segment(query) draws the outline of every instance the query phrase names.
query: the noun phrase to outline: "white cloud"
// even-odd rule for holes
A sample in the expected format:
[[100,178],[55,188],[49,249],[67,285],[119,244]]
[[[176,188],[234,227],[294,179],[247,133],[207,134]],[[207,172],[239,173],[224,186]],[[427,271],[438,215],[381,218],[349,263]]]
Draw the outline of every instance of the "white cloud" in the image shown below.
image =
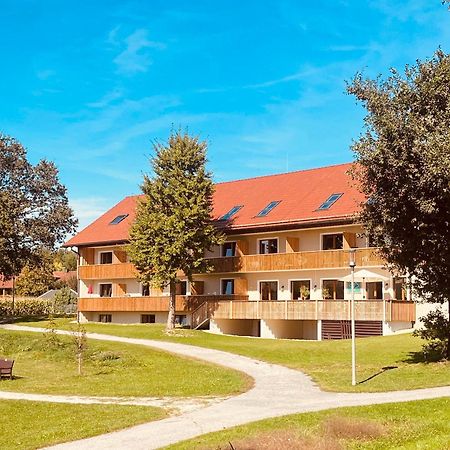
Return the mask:
[[79,220],[78,230],[82,230],[84,228],[103,214],[104,214],[107,209],[111,207],[110,202],[108,199],[101,197],[86,197],[84,198],[70,199],[70,205],[74,212],[75,217]]
[[118,39],[119,28],[117,27],[109,33],[108,39],[108,43],[125,48],[112,60],[117,65],[117,71],[122,74],[131,75],[141,72],[146,72],[153,61],[150,55],[149,49],[154,49],[161,50],[165,48],[165,44],[155,41],[149,40],[148,35],[148,31],[144,29],[138,29],[124,39],[124,42],[120,43]]

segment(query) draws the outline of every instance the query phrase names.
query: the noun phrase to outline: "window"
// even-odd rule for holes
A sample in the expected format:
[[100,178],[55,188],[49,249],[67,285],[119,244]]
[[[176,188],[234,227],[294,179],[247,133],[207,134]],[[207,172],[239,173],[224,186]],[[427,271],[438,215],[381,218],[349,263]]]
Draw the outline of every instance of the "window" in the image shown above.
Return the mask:
[[325,234],[327,235],[322,235],[322,250],[342,249],[343,247],[343,234]]
[[295,300],[309,300],[310,298],[310,280],[294,280],[296,281],[291,281],[291,289],[292,299]]
[[186,326],[187,324],[187,316],[185,315],[175,315],[175,323],[178,325],[182,326]]
[[404,277],[395,277],[393,281],[394,281],[394,298],[397,300],[403,300],[403,301],[407,299],[406,290],[406,281]]
[[277,300],[278,298],[278,282],[276,281],[261,281],[260,284],[260,297],[262,301],[268,301]]
[[263,239],[259,241],[259,254],[263,254],[278,253],[278,239],[274,238],[272,239]]
[[100,297],[111,297],[112,295],[112,284],[100,284],[99,287],[99,291]]
[[272,201],[262,210],[257,214],[257,217],[263,217],[268,215],[280,202],[281,201]]
[[142,314],[141,317],[141,323],[155,323],[155,315],[153,314]]
[[231,257],[236,256],[236,242],[226,242],[222,245],[222,249],[221,256],[224,257]]
[[99,322],[106,323],[111,323],[112,319],[112,315],[110,314],[99,314]]
[[176,295],[187,295],[187,291],[188,283],[186,280],[181,281],[177,282],[176,287]]
[[233,295],[234,293],[234,279],[224,279],[222,280],[221,281],[221,291],[222,295]]
[[380,300],[383,298],[382,295],[383,283],[381,282],[367,282],[366,285],[367,298],[371,300]]
[[344,299],[344,281],[334,280],[323,280],[322,287],[322,297],[325,299],[333,299],[335,300],[340,299]]
[[228,211],[225,215],[221,216],[219,220],[228,220],[236,214],[243,206],[244,205],[239,205],[235,206]]
[[114,218],[109,224],[112,225],[116,225],[123,221],[127,216],[128,218],[128,214],[122,214],[124,215],[119,215]]
[[150,296],[150,286],[147,284],[142,284],[142,296]]
[[100,264],[111,264],[112,262],[112,252],[104,252],[100,253]]
[[327,210],[344,194],[342,193],[337,193],[330,195],[330,197],[323,203],[322,203],[318,209],[319,210]]

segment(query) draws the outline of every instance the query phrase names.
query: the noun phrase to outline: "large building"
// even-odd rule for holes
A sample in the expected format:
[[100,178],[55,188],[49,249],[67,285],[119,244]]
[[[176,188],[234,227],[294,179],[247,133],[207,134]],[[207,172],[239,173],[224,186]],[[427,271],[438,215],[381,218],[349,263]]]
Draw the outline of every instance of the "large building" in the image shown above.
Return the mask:
[[[356,331],[358,336],[388,334],[413,327],[415,319],[415,305],[408,296],[403,277],[393,275],[383,268],[383,264],[355,216],[363,199],[347,173],[350,163],[328,167],[216,184],[214,199],[214,219],[219,224],[227,223],[227,238],[224,244],[204,256],[212,262],[213,272],[196,275],[191,284],[181,275],[176,300],[177,322],[194,327],[208,327],[212,332],[230,334],[278,338],[323,339],[348,337],[350,333],[350,307],[351,289],[349,262],[352,254],[356,263],[354,293],[356,301]],[[126,251],[129,227],[133,221],[139,196],[127,197],[67,242],[66,247],[75,247],[79,254],[79,314],[81,320],[122,323],[143,323],[166,322],[168,313],[168,291],[159,291],[143,285],[137,279],[134,266],[129,262]]]

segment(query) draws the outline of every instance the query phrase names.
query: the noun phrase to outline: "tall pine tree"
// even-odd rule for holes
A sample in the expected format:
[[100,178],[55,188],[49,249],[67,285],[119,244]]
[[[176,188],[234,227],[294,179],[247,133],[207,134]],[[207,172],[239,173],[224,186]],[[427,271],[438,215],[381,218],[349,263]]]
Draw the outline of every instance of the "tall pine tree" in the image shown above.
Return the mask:
[[138,206],[136,219],[130,231],[130,242],[128,250],[131,260],[137,268],[142,281],[158,288],[170,287],[170,299],[167,329],[173,329],[175,325],[175,312],[176,284],[181,271],[191,280],[194,273],[201,273],[207,271],[208,267],[204,257],[205,251],[222,242],[224,238],[211,221],[212,213],[212,200],[214,188],[210,173],[206,169],[206,161],[207,143],[179,131],[170,136],[167,145],[154,143],[155,156],[151,161],[154,174],[152,178],[145,174],[142,189],[144,196]]

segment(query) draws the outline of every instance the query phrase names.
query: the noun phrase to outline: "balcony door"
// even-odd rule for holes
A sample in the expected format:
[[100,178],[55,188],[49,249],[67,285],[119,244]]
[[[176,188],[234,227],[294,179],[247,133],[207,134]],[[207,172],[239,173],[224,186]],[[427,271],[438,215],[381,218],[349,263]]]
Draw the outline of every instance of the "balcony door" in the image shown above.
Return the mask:
[[367,299],[372,300],[381,300],[383,297],[383,293],[382,291],[383,287],[383,283],[381,282],[367,282],[366,285]]
[[260,295],[260,299],[263,301],[267,301],[278,300],[278,281],[261,281],[259,287]]

